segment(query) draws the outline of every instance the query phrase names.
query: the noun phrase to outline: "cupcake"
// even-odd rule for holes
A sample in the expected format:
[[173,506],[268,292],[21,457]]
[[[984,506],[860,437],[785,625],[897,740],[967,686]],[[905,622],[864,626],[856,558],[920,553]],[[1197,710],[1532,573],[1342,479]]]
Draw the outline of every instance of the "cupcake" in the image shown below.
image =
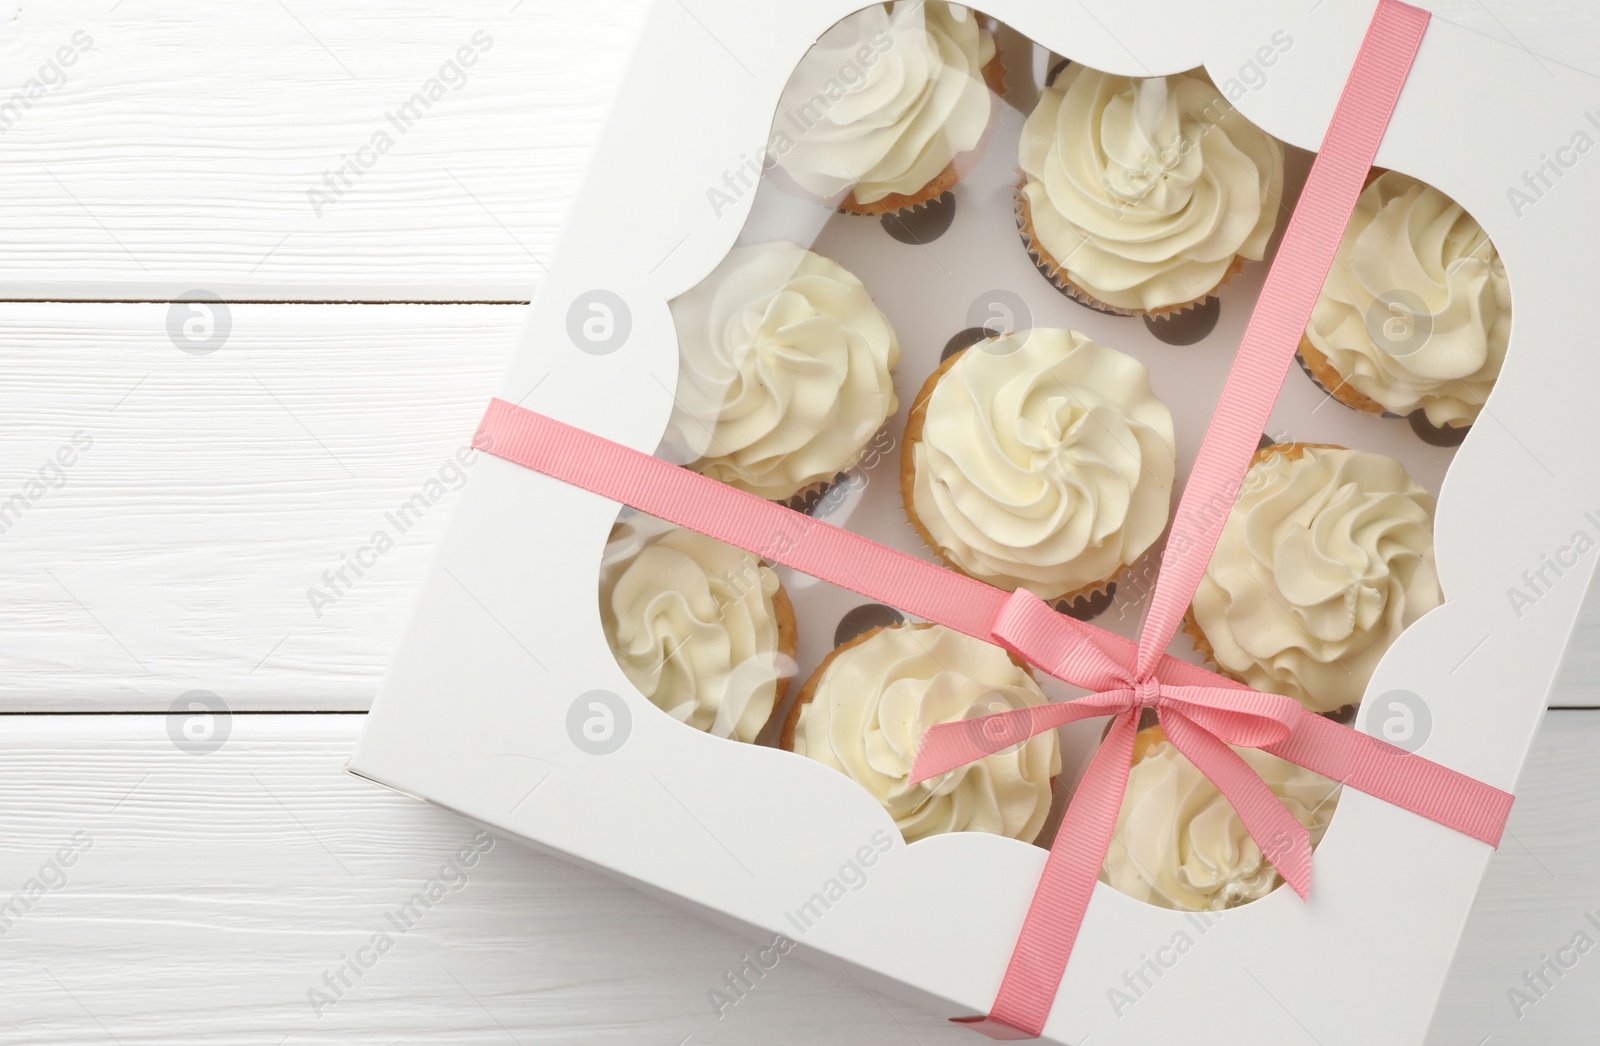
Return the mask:
[[908,842],[934,834],[976,830],[1034,842],[1051,812],[1054,778],[1062,768],[1056,732],[1039,734],[1001,752],[915,785],[908,783],[914,756],[925,731],[931,726],[1048,702],[1029,672],[999,648],[939,625],[909,624],[874,629],[835,649],[805,683],[784,728],[780,746],[846,773],[884,806]]
[[873,435],[898,408],[890,371],[899,358],[899,344],[888,320],[856,277],[829,259],[789,242],[774,242],[735,248],[708,278],[670,303],[681,351],[676,405],[665,440],[669,456],[708,476],[764,498],[781,501],[818,488],[855,464]]
[[932,1],[873,5],[832,26],[803,58],[786,87],[773,128],[771,158],[800,189],[847,212],[869,215],[894,213],[932,201],[951,188],[974,161],[996,108],[989,92],[1003,88],[995,40],[976,12],[961,5]]
[[906,511],[922,538],[948,565],[973,578],[1011,591],[1023,587],[1046,600],[1075,599],[1105,590],[1109,582],[1150,547],[1167,527],[1175,468],[1175,442],[1171,413],[1152,391],[1144,364],[1069,330],[1040,328],[995,336],[949,357],[927,381],[914,403],[907,424],[900,488]]
[[1290,443],[1266,447],[1256,455],[1193,599],[1185,627],[1200,651],[1223,673],[1258,690],[1294,697],[1312,711],[1325,714],[1358,705],[1379,661],[1402,631],[1443,602],[1433,551],[1433,497],[1412,480],[1398,461],[1383,455],[1320,445]]
[[1202,70],[1146,79],[1112,75],[1071,63],[1044,90],[1023,128],[1020,149],[1022,179],[1017,199],[1019,227],[1037,266],[1059,289],[1094,307],[1125,314],[1173,312],[1207,299],[1248,260],[1262,260],[1276,225],[1284,177],[1282,149],[1277,141],[1242,117]]
[[1409,415],[1421,410],[1433,428],[1470,426],[1477,418],[1501,370],[1509,340],[1511,317],[1510,289],[1503,262],[1481,226],[1457,204],[1437,190],[1398,172],[1383,172],[1362,191],[1302,340],[1300,354],[1309,372],[1337,401],[1373,414]]
[[684,724],[718,736],[753,743],[784,698],[795,669],[797,638],[794,610],[774,571],[755,556],[709,537],[646,516],[633,515],[613,529],[600,572],[600,617],[608,643],[623,672],[647,699]]
[[[1141,731],[1136,739],[1134,763],[1101,876],[1108,885],[1137,900],[1171,909],[1198,912],[1223,910],[1257,900],[1273,891],[1283,881],[1224,796],[1155,726]],[[1260,776],[1293,816],[1309,830],[1313,847],[1320,843],[1335,809],[1340,789],[1336,783],[1285,760],[1254,749],[1236,747],[1235,752]]]

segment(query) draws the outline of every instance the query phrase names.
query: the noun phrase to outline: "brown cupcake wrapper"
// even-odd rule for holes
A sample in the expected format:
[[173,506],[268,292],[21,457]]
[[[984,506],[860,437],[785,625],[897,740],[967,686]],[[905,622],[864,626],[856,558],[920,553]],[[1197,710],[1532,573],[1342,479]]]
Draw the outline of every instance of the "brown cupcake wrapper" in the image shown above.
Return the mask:
[[1298,352],[1303,365],[1316,384],[1331,397],[1345,406],[1363,413],[1379,416],[1396,417],[1380,403],[1355,389],[1333,365],[1328,356],[1315,347],[1308,335],[1302,334]]
[[[798,619],[791,599],[780,580],[773,598],[774,612],[778,627],[777,648],[779,655],[787,660],[789,664],[795,665],[798,657]],[[774,703],[768,719],[757,732],[757,740],[770,729],[781,714],[788,696],[789,690],[798,669],[779,676],[775,683]]]
[[1023,173],[1019,178],[1014,195],[1014,211],[1022,241],[1035,266],[1058,290],[1082,304],[1098,310],[1124,316],[1169,317],[1201,305],[1218,295],[1219,291],[1242,271],[1245,259],[1237,254],[1216,286],[1196,298],[1185,302],[1150,309],[1121,307],[1104,302],[1072,280],[1066,267],[1049,253],[1040,242],[1033,224],[1030,205],[1024,191],[1028,177]]
[[1298,352],[1298,358],[1303,370],[1320,389],[1342,405],[1366,414],[1397,420],[1408,420],[1416,433],[1423,441],[1436,446],[1456,446],[1463,440],[1472,423],[1460,425],[1449,423],[1435,427],[1427,418],[1425,410],[1419,406],[1408,414],[1397,414],[1353,387],[1336,369],[1327,355],[1323,353],[1303,333]]

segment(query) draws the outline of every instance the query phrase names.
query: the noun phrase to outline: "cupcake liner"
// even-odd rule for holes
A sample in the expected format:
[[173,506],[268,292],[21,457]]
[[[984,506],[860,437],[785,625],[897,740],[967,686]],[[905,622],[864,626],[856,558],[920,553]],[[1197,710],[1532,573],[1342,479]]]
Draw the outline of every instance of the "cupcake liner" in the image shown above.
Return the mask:
[[889,194],[873,202],[864,204],[855,200],[853,190],[834,206],[837,213],[869,217],[881,217],[902,214],[933,203],[956,185],[965,172],[957,167],[958,157],[950,162],[936,177],[915,194]]
[[1243,270],[1244,257],[1236,255],[1221,279],[1215,286],[1196,298],[1185,302],[1149,309],[1134,309],[1112,305],[1100,300],[1072,280],[1066,267],[1049,253],[1040,242],[1033,224],[1030,205],[1024,191],[1028,178],[1025,173],[1020,175],[1014,194],[1014,210],[1020,236],[1026,249],[1036,268],[1062,293],[1088,307],[1114,315],[1168,317],[1200,305],[1218,296],[1218,292]]
[[[938,544],[916,512],[914,504],[915,462],[915,447],[920,442],[931,395],[940,380],[972,346],[950,354],[926,380],[914,399],[908,415],[900,459],[900,491],[905,514],[926,547],[945,565],[954,572],[987,583],[984,579],[975,577],[944,555]],[[1072,604],[1086,601],[1105,600],[1105,605],[1080,620],[1087,620],[1109,607],[1116,581],[1128,567],[1124,565],[1109,577],[1047,599],[1051,604]],[[1072,616],[1078,615],[1062,610]]]
[[[780,656],[787,659],[788,664],[797,666],[798,650],[798,620],[792,601],[780,580],[772,601],[778,628],[777,647]],[[776,679],[773,706],[768,719],[756,733],[756,744],[769,744],[773,742],[770,736],[780,722],[796,671],[792,671]]]
[[775,501],[785,507],[798,512],[809,514],[820,503],[830,490],[848,475],[848,471],[841,471],[830,479],[816,481],[801,488],[788,498]]
[[1332,364],[1331,360],[1312,343],[1307,335],[1302,334],[1298,354],[1303,370],[1325,393],[1345,406],[1360,412],[1388,418],[1402,417],[1389,411],[1384,406],[1351,386]]
[[1453,426],[1434,426],[1427,418],[1425,409],[1419,408],[1406,415],[1399,415],[1388,410],[1381,404],[1353,388],[1333,366],[1330,359],[1313,345],[1309,338],[1303,334],[1297,355],[1301,370],[1326,394],[1345,406],[1363,413],[1390,419],[1407,420],[1416,436],[1430,446],[1449,447],[1460,446],[1472,425]]

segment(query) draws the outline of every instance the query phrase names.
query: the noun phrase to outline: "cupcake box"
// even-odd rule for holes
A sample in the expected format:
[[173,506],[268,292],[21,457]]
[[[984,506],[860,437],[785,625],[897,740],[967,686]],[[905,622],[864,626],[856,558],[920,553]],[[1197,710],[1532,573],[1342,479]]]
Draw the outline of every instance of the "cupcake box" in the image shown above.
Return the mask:
[[[1038,328],[1073,331],[1136,359],[1172,416],[1177,501],[1283,228],[1373,12],[1373,4],[1343,0],[1285,8],[1281,4],[1140,0],[1092,13],[1084,6],[997,0],[945,23],[922,54],[893,23],[857,48],[824,34],[845,17],[881,16],[853,0],[794,0],[766,19],[733,0],[653,5],[621,94],[527,319],[521,348],[499,387],[483,391],[648,453],[666,454],[685,388],[679,380],[683,309],[670,306],[715,273],[737,246],[778,242],[803,246],[837,266],[812,268],[833,281],[814,295],[850,295],[857,313],[884,316],[894,332],[865,346],[821,331],[812,349],[820,358],[892,360],[893,395],[879,388],[854,461],[823,484],[801,485],[791,504],[874,540],[934,559],[900,496],[906,422],[920,389],[951,354],[993,334]],[[352,760],[350,772],[506,831],[748,934],[754,952],[782,934],[783,948],[955,1019],[989,1012],[1048,851],[986,830],[933,833],[908,844],[881,802],[844,772],[779,747],[801,680],[870,629],[906,617],[857,595],[779,566],[793,617],[774,717],[752,744],[689,724],[734,719],[702,708],[673,717],[624,671],[606,639],[598,592],[620,511],[616,503],[483,453],[465,491]],[[1583,135],[1587,81],[1563,67],[1539,73],[1519,51],[1435,16],[1375,162],[1444,192],[1479,224],[1503,261],[1516,318],[1487,403],[1461,442],[1459,433],[1353,408],[1328,396],[1313,374],[1291,371],[1263,437],[1279,444],[1336,445],[1388,456],[1439,503],[1432,525],[1441,605],[1409,625],[1378,662],[1358,709],[1345,715],[1358,729],[1506,791],[1514,791],[1600,547],[1592,537],[1600,465],[1578,428],[1600,361],[1586,351],[1588,233],[1600,219],[1599,169],[1564,164],[1559,180],[1546,157]],[[1491,848],[1347,787],[1315,852],[1310,900],[1280,888],[1234,909],[1179,913],[1097,886],[1043,1038],[1056,1043],[1421,1043]],[[1249,123],[1282,143],[1281,211],[1262,260],[1250,257],[1260,222],[1242,222],[1239,263],[1212,249],[1216,295],[1145,316],[1089,307],[1065,257],[1048,272],[1018,236],[1019,158],[1028,118],[1067,68],[1146,78],[1203,68],[1218,94]],[[883,145],[828,125],[886,62],[920,92],[935,123]],[[1136,638],[1159,565],[1160,542],[1117,573],[1115,592],[1098,591],[1066,609]],[[1080,776],[1100,737],[1101,721],[1060,731],[1060,794]],[[853,206],[819,195],[864,156],[874,161]],[[992,100],[986,119],[972,92],[936,79],[934,68],[966,70]],[[838,436],[834,405],[817,395],[789,409],[816,409],[818,434]],[[790,76],[820,37],[836,71]],[[1170,653],[1200,664],[1200,646],[1180,632]],[[1156,157],[1161,176],[1182,180],[1186,156]],[[1041,677],[1045,694],[1059,701],[1080,691]],[[1124,115],[1158,122],[1160,98]],[[718,992],[707,990],[707,1021],[716,1019]]]

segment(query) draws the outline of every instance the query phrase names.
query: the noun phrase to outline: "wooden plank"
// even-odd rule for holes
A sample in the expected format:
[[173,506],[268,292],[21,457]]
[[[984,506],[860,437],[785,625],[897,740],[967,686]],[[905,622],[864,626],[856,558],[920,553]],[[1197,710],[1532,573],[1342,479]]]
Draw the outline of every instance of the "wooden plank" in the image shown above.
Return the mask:
[[[9,190],[0,202],[0,298],[167,299],[204,288],[225,298],[371,300],[527,300],[618,81],[643,8],[642,0],[606,0],[578,5],[496,0],[400,0],[376,8],[359,0],[285,0],[220,8],[195,0],[117,3],[62,0],[48,5],[17,5],[0,40],[9,82],[0,82],[0,104],[44,65],[46,86],[38,98],[0,113],[0,167]],[[64,47],[73,64],[50,66]]]
[[[306,1043],[618,1044],[872,1042],[964,1045],[972,1033],[800,962],[783,962],[719,1019],[707,996],[752,944],[608,879],[501,839],[458,873],[446,867],[479,831],[463,820],[339,773],[360,722],[359,716],[238,716],[220,750],[197,756],[172,745],[164,716],[4,717],[0,732],[0,902],[42,875],[57,882],[0,936],[0,1044],[48,1046],[102,1042]],[[1529,766],[1507,846],[1494,858],[1429,1042],[1438,1046],[1546,1046],[1590,1041],[1600,984],[1600,959],[1586,958],[1518,1020],[1506,996],[1539,957],[1569,943],[1600,895],[1600,835],[1589,829],[1600,814],[1600,713],[1552,713]],[[451,880],[433,907],[389,920],[434,878]],[[335,972],[352,959],[376,960],[345,988]],[[62,845],[72,847],[72,867],[40,873]],[[392,942],[382,954],[366,950],[380,932]]]
[[[0,82],[0,104],[44,70],[38,96],[13,114],[0,109],[0,164],[7,190],[0,200],[0,299],[167,299],[200,288],[234,300],[525,300],[530,296],[620,75],[647,0],[455,0],[397,0],[377,8],[362,0],[277,0],[219,8],[202,0],[56,0],[48,5],[15,5],[0,34],[8,80]],[[1600,10],[1569,0],[1526,0],[1518,5],[1432,0],[1438,16],[1503,41],[1508,57],[1536,77],[1557,62],[1600,74]],[[441,98],[402,132],[387,120],[464,48],[476,51],[476,64],[448,74]],[[330,172],[342,194],[318,207],[309,196]],[[369,146],[380,131],[394,140],[381,156]],[[48,67],[63,47],[75,57],[71,66]]]
[[[367,707],[458,490],[473,474],[457,464],[512,346],[523,306],[238,304],[213,310],[217,329],[232,325],[224,346],[204,356],[178,350],[168,331],[169,306],[153,304],[11,304],[0,306],[7,377],[0,385],[0,635],[0,706],[9,709],[166,709],[185,691],[209,690],[235,709],[338,709]],[[420,516],[400,510],[419,493],[432,502]],[[382,531],[395,543],[387,552],[362,551]],[[369,560],[358,576],[345,557]],[[176,323],[201,319],[180,310]]]

